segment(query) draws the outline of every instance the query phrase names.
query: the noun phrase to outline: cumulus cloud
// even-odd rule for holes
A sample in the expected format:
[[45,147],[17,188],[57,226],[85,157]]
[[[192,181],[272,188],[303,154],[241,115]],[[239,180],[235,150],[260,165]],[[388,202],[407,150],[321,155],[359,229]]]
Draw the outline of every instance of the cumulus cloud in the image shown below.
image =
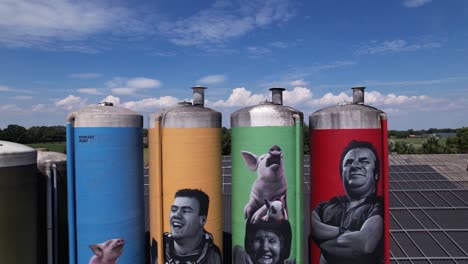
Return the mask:
[[302,79],[298,80],[295,80],[291,82],[291,85],[294,86],[306,86],[307,84],[307,82],[306,82]]
[[[446,99],[435,98],[425,95],[410,96],[404,95],[398,95],[393,93],[387,94],[383,94],[377,91],[365,92],[365,104],[371,105],[377,107],[384,109],[389,109],[395,113],[397,108],[398,110],[407,109],[412,109],[424,111],[430,109],[435,110],[442,106],[444,106],[450,102]],[[352,96],[343,92],[338,94],[328,93],[319,98],[308,101],[309,106],[323,107],[346,103],[352,103],[353,99]]]
[[312,98],[312,93],[308,88],[302,87],[296,87],[291,91],[284,91],[283,94],[283,100],[285,105],[295,105],[306,101]]
[[396,39],[394,40],[390,40],[381,42],[375,41],[370,41],[372,42],[362,44],[355,53],[357,55],[363,55],[368,54],[372,55],[377,54],[381,54],[396,53],[414,51],[432,49],[441,47],[443,43],[432,41],[424,41],[413,43],[408,43],[408,41],[400,39]]
[[100,77],[103,74],[97,73],[75,73],[73,74],[69,74],[68,76],[69,78],[84,79],[92,79]]
[[87,101],[87,99],[83,99],[80,97],[72,95],[68,95],[68,96],[60,100],[58,100],[55,102],[55,106],[63,108],[67,110],[70,110],[85,106]]
[[[56,42],[75,43],[92,35],[104,32],[139,32],[143,31],[142,24],[131,11],[122,4],[120,5],[115,2],[82,0],[84,1],[62,0],[2,0],[0,4],[0,45],[11,47],[42,47],[47,49],[58,44]],[[69,46],[77,48],[79,45],[74,44],[65,46]]]
[[168,35],[173,43],[184,46],[198,46],[208,44],[221,44],[230,39],[244,35],[258,28],[262,28],[273,24],[284,23],[295,15],[295,4],[287,0],[271,0],[269,1],[255,0],[249,1],[234,1],[230,2],[224,1],[216,1],[215,4],[208,8],[200,11],[186,18],[175,21],[168,21],[159,24],[159,30]]
[[332,93],[327,93],[320,98],[309,101],[308,104],[311,106],[327,106],[340,104],[346,102],[352,102],[352,97],[344,93],[341,93],[337,95],[335,95]]
[[231,94],[227,100],[219,100],[214,102],[212,106],[219,107],[234,107],[247,106],[254,105],[266,100],[267,98],[265,95],[261,94],[254,94],[243,87],[239,87],[241,88],[235,88],[233,89]]
[[404,6],[408,8],[416,8],[422,6],[431,2],[433,0],[405,0],[403,3]]
[[115,96],[110,95],[108,96],[102,100],[100,101],[103,102],[110,102],[117,106],[120,105],[120,99],[119,97],[115,97]]
[[209,85],[218,84],[224,82],[226,78],[225,75],[209,75],[201,78],[196,82],[200,84]]
[[114,95],[109,95],[101,101],[104,102],[112,102],[114,105],[130,109],[134,111],[154,111],[159,108],[162,108],[172,106],[178,103],[180,100],[174,97],[170,96],[163,96],[159,98],[146,98],[141,100],[133,101],[128,101],[124,102],[118,97],[112,96]]
[[100,95],[103,93],[98,90],[99,89],[93,88],[82,88],[77,90],[79,93],[95,95]]

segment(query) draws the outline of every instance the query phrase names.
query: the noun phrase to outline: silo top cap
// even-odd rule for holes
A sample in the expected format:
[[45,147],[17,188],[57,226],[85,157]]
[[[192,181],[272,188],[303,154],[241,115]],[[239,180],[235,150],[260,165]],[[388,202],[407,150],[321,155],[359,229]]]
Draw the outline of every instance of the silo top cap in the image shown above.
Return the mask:
[[4,141],[0,141],[0,167],[5,167],[26,165],[35,164],[37,155],[36,150],[28,146],[12,142]]
[[67,115],[67,122],[73,122],[75,127],[142,127],[143,123],[142,116],[136,112],[125,108],[115,106],[103,105],[95,105],[79,109],[78,111],[71,113]]

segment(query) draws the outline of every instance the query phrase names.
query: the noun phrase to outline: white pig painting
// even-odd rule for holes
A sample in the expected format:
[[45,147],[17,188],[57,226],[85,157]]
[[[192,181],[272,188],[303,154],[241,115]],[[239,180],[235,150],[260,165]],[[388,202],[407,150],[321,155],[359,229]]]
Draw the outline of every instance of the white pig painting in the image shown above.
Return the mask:
[[89,246],[95,255],[90,259],[89,264],[116,264],[119,257],[121,256],[125,242],[123,238],[117,238],[115,239],[111,239],[99,244],[95,244]]
[[248,151],[242,151],[243,158],[250,171],[257,171],[257,178],[253,184],[251,189],[250,198],[244,209],[244,219],[250,219],[250,223],[256,223],[266,216],[268,209],[265,203],[265,200],[272,202],[276,200],[281,200],[286,214],[287,207],[286,202],[287,182],[284,174],[283,153],[281,148],[274,144],[266,153],[258,156]]

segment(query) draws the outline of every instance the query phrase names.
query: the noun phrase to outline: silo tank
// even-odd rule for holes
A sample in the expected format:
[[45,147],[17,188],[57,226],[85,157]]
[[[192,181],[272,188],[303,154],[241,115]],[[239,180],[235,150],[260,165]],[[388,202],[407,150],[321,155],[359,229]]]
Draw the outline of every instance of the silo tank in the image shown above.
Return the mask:
[[[117,107],[105,102],[98,105],[84,108],[67,116],[67,155],[68,191],[69,257],[70,264],[85,263],[106,257],[106,262],[110,259],[119,263],[143,263],[145,258],[144,245],[144,201],[142,128],[143,124],[142,116],[125,108]],[[101,257],[99,252],[104,252]]]
[[[222,259],[221,251],[223,247],[222,220],[222,190],[221,167],[221,113],[204,106],[204,93],[205,87],[193,87],[193,102],[182,102],[172,107],[160,111],[150,116],[148,138],[149,145],[150,199],[151,263],[167,263],[167,261],[179,261],[183,259],[183,251],[190,255],[200,263],[221,263]],[[183,215],[182,208],[191,208],[196,216],[190,220]],[[186,227],[193,224],[194,219],[197,227],[190,233]],[[182,246],[183,241],[192,241],[186,243]]]
[[36,164],[36,150],[24,145],[5,141],[0,141],[0,206],[1,210],[0,215],[0,263],[39,263],[43,258],[39,259],[38,244],[43,239],[38,232],[38,225],[40,221],[38,214],[38,175]]
[[[246,259],[255,263],[261,259],[269,260],[273,263],[304,263],[303,245],[305,240],[302,235],[304,223],[303,208],[303,114],[296,109],[283,105],[282,94],[285,88],[271,88],[272,94],[272,101],[241,109],[231,114],[232,170],[232,206],[231,215],[233,255],[233,263],[242,263]],[[273,244],[279,245],[280,251],[275,251],[268,246]],[[263,246],[269,247],[271,254],[264,253]],[[268,244],[265,237],[271,237],[274,243]]]
[[387,123],[386,115],[383,111],[364,104],[364,87],[353,87],[353,103],[345,103],[321,109],[309,115],[310,133],[310,179],[311,193],[310,202],[311,228],[310,263],[317,264],[326,262],[331,263],[357,263],[361,264],[372,263],[389,263],[389,229]]

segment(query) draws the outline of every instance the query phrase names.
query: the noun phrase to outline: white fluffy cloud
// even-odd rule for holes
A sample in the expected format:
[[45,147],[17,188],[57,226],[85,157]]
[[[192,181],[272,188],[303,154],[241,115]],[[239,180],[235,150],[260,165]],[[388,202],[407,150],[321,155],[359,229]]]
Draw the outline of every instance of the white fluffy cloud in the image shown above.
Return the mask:
[[103,102],[110,102],[117,106],[118,105],[120,105],[120,99],[119,97],[115,97],[115,96],[110,95],[108,96],[102,100],[100,101]]
[[62,99],[55,102],[55,106],[63,108],[67,110],[72,110],[77,108],[82,107],[86,105],[87,99],[83,99],[80,97],[72,95],[68,95],[68,96]]
[[265,95],[261,94],[252,94],[252,92],[247,90],[243,87],[239,87],[241,88],[235,88],[233,89],[231,94],[227,100],[219,100],[213,103],[213,106],[218,107],[234,107],[247,106],[254,105],[266,100],[267,98]]
[[141,100],[135,101],[130,101],[124,102],[118,97],[112,96],[114,95],[110,95],[105,98],[101,101],[112,102],[114,105],[130,109],[136,111],[143,111],[141,112],[150,111],[154,111],[159,108],[162,108],[172,106],[178,103],[180,100],[174,97],[170,96],[165,96],[158,98],[146,98]]
[[197,81],[197,83],[205,85],[209,85],[218,84],[224,82],[226,78],[225,75],[209,75],[201,78]]
[[291,85],[294,86],[305,86],[309,83],[306,82],[302,79],[298,80],[295,80],[291,82]]
[[291,91],[284,91],[283,94],[283,104],[286,105],[295,105],[306,101],[312,98],[312,93],[309,88],[301,87],[296,87]]

